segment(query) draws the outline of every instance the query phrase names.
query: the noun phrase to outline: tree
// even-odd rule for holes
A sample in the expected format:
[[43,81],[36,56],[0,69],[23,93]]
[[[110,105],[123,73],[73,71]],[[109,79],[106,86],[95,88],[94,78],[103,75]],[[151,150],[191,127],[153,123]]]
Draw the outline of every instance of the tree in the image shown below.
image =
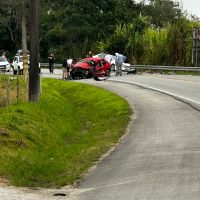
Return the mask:
[[152,19],[151,23],[157,27],[162,27],[166,26],[171,23],[172,23],[178,19],[181,16],[182,12],[180,8],[179,9],[179,4],[178,4],[171,0],[151,0],[149,1],[150,3],[146,5],[144,5],[143,11],[144,15],[148,15],[152,17]]

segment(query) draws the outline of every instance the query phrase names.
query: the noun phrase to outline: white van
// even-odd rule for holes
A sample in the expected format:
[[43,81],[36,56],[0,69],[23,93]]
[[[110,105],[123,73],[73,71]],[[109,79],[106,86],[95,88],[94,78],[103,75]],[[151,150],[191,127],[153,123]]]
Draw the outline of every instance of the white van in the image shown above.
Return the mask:
[[[14,75],[16,75],[18,73],[19,74],[23,74],[23,56],[21,55],[16,55],[13,60],[12,65]],[[28,54],[28,64],[29,66],[29,61],[30,57]]]

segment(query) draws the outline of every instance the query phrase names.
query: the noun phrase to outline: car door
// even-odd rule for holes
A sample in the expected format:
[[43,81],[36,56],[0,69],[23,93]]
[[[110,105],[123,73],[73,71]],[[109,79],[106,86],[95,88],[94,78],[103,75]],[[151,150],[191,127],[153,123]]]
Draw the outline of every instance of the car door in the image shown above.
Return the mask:
[[13,70],[18,70],[18,63],[19,61],[17,56],[15,56],[13,60],[12,66],[13,64]]

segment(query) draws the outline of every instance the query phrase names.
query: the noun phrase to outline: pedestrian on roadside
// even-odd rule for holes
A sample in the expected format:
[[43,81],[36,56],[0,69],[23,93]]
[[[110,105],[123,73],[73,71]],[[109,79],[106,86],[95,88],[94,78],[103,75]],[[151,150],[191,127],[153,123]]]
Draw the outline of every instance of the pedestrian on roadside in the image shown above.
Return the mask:
[[4,51],[2,55],[10,64],[10,61],[8,57],[8,55],[6,51]]
[[65,58],[63,64],[62,63],[63,70],[63,74],[62,79],[65,79],[63,80],[67,79],[67,70],[68,66],[67,62],[67,58]]
[[71,58],[67,60],[67,79],[71,79],[70,74],[70,72],[72,68],[73,63],[73,59]]
[[5,51],[4,51],[2,55],[4,58],[7,58],[7,55]]
[[118,75],[122,76],[122,64],[126,59],[127,58],[123,55],[118,53],[115,53],[116,57],[116,76],[118,76]]
[[113,56],[110,54],[108,53],[110,52],[106,52],[105,59],[111,64],[112,59],[113,61]]
[[90,50],[87,55],[87,57],[93,57],[93,54],[91,50]]
[[55,57],[53,53],[51,53],[48,57],[49,64],[49,68],[50,74],[53,74],[54,68]]

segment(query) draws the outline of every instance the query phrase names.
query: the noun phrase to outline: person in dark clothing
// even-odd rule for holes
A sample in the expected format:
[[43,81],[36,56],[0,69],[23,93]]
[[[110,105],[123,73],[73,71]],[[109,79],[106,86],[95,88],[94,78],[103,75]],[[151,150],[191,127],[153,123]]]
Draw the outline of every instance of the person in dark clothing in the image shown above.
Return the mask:
[[50,73],[52,73],[53,75],[54,67],[55,58],[53,53],[51,53],[48,57],[49,65],[49,69]]

